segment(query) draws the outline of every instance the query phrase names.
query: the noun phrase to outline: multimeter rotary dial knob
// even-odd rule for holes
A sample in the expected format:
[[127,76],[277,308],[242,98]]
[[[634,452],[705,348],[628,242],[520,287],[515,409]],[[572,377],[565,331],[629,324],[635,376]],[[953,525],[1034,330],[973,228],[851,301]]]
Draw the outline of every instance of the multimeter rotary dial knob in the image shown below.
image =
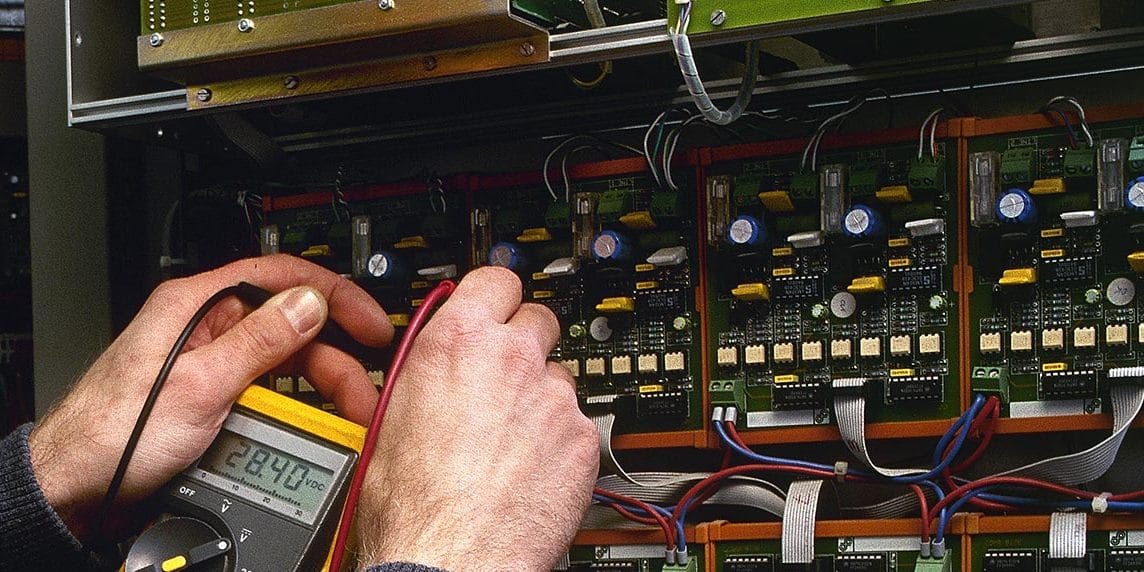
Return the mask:
[[182,517],[177,517],[161,521],[146,530],[131,547],[124,566],[124,572],[175,572],[181,570],[193,570],[197,572],[233,572],[233,542],[228,536],[220,535],[213,527],[198,519]]

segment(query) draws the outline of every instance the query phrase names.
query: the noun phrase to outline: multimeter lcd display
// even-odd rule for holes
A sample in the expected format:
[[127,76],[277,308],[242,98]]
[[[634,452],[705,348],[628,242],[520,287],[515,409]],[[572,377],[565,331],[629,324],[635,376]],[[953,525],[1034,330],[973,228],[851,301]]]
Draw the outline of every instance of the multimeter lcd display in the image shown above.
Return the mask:
[[198,467],[295,507],[306,514],[313,514],[319,509],[331,487],[334,475],[332,470],[318,466],[277,449],[227,430],[222,430],[213,445],[201,459]]

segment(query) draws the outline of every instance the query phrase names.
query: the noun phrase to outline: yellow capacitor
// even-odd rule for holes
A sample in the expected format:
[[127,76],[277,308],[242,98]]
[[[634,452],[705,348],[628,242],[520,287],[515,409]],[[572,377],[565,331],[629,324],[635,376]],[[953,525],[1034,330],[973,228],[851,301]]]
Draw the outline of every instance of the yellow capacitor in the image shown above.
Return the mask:
[[1042,372],[1057,372],[1066,371],[1068,368],[1067,363],[1055,362],[1053,363],[1046,363],[1042,365]]
[[1144,251],[1138,251],[1127,255],[1128,262],[1134,271],[1140,273],[1144,273]]
[[915,370],[910,368],[902,368],[898,369],[892,369],[890,372],[890,377],[896,378],[907,377],[911,377],[915,375]]
[[794,276],[794,269],[789,267],[784,267],[782,268],[773,268],[772,275],[776,277]]
[[765,283],[751,283],[749,284],[741,284],[732,290],[732,295],[736,298],[743,301],[764,301],[769,300],[770,296],[769,290]]
[[880,276],[867,276],[865,277],[859,277],[854,279],[847,289],[850,293],[857,294],[868,294],[884,292],[886,289],[885,279]]
[[542,228],[531,228],[523,230],[520,236],[517,237],[517,241],[523,243],[530,243],[545,242],[553,240],[553,238],[549,230],[546,228],[540,227]]
[[895,203],[895,204],[912,202],[912,196],[907,186],[901,185],[899,186],[893,186],[883,187],[875,193],[876,198],[885,203]]
[[390,321],[393,326],[398,327],[404,327],[409,325],[410,319],[410,314],[389,314],[388,316]]
[[651,230],[656,228],[656,224],[649,211],[636,211],[623,215],[618,220],[627,227],[634,230]]
[[1063,178],[1053,178],[1049,179],[1040,179],[1035,181],[1033,185],[1029,190],[1029,194],[1034,195],[1038,195],[1061,194],[1066,192],[1065,183]]
[[998,282],[999,285],[1006,286],[1031,285],[1037,283],[1037,272],[1035,268],[1020,268],[1016,269],[1006,269]]
[[614,297],[610,298],[606,298],[600,303],[595,306],[596,310],[602,313],[627,313],[635,311],[635,300],[630,297]]
[[887,263],[890,268],[894,268],[909,267],[912,263],[911,259],[907,257],[891,259]]
[[1048,228],[1040,231],[1040,236],[1043,238],[1053,238],[1062,237],[1064,234],[1064,228]]
[[655,271],[657,267],[653,264],[647,263],[636,264],[635,271],[641,273],[645,272],[650,272]]
[[642,394],[663,392],[666,388],[662,385],[654,384],[656,385],[643,385],[639,386],[639,392]]
[[301,253],[301,257],[306,258],[332,256],[332,248],[328,245],[315,245],[311,246]]
[[551,275],[543,272],[536,272],[531,276],[534,281],[540,281],[547,280],[551,279]]
[[402,237],[398,242],[392,246],[396,249],[428,248],[428,241],[422,236]]
[[641,282],[637,282],[635,286],[636,290],[650,290],[658,288],[659,284],[657,281],[645,281]]
[[888,239],[887,243],[890,248],[903,248],[908,247],[912,244],[908,237],[897,237]]
[[1065,253],[1063,249],[1046,249],[1042,250],[1040,254],[1041,258],[1058,258],[1063,257]]
[[532,298],[535,300],[549,299],[555,297],[555,292],[546,290],[539,290],[532,293]]
[[799,379],[798,375],[792,374],[788,374],[784,375],[776,375],[774,378],[774,384],[781,384],[798,383]]
[[790,213],[796,210],[788,191],[766,191],[759,194],[759,198],[768,211],[775,213]]
[[787,246],[783,247],[777,247],[772,250],[772,256],[779,257],[790,256],[794,254],[794,248]]

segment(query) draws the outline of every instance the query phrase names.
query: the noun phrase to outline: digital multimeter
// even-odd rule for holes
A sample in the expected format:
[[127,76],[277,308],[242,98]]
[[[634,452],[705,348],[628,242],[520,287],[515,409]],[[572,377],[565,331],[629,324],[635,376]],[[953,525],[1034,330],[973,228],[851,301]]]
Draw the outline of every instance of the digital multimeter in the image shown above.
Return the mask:
[[176,572],[181,570],[212,572],[274,572],[328,569],[332,542],[345,500],[346,492],[363,445],[365,428],[256,385],[243,392],[213,443],[196,463],[170,482],[161,495],[166,513],[132,545],[122,572]]

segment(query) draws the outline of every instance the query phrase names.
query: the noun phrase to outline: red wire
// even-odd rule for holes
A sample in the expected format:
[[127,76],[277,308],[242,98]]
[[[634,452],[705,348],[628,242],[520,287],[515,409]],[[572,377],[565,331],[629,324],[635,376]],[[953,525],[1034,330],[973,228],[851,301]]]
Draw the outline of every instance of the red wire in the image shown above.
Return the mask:
[[918,484],[911,484],[910,487],[917,497],[919,502],[920,510],[920,514],[922,525],[922,538],[923,542],[928,542],[930,538],[930,530],[929,526],[930,520],[929,516],[928,501],[924,492]]
[[611,508],[626,518],[633,521],[651,525],[658,524],[663,530],[668,546],[675,546],[675,529],[662,514],[643,501],[599,488],[595,488],[594,493],[616,501],[638,507],[651,516],[647,517],[638,516],[620,505],[611,505]]
[[[976,463],[985,453],[995,434],[996,427],[1000,414],[1000,403],[997,397],[994,396],[989,398],[988,413],[988,419],[984,421],[984,432],[980,441],[977,447],[972,454],[960,463],[951,468],[949,472],[958,473],[967,469]],[[975,421],[972,431],[980,430]]]
[[333,549],[330,570],[336,572],[341,570],[342,561],[361,490],[368,468],[370,464],[382,424],[395,384],[416,337],[427,320],[430,312],[437,306],[440,301],[452,294],[456,287],[454,282],[446,280],[439,283],[425,298],[422,304],[413,315],[402,339],[395,352],[378,402],[367,430],[360,458],[349,488]]

